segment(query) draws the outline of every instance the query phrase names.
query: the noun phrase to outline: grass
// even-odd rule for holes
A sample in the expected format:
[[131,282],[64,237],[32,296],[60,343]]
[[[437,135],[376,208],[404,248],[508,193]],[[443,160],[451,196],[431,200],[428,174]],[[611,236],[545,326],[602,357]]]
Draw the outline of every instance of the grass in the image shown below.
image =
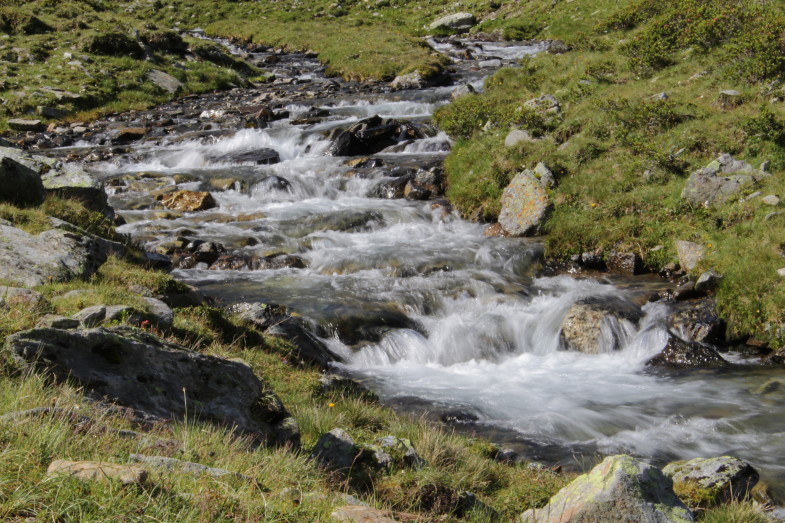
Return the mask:
[[[785,282],[776,272],[782,266],[783,226],[776,209],[758,199],[743,200],[750,193],[785,195],[781,174],[785,167],[785,119],[782,115],[779,81],[785,72],[779,53],[785,22],[781,6],[709,0],[666,3],[649,1],[552,3],[533,0],[520,7],[534,26],[542,26],[537,38],[562,38],[575,48],[565,55],[542,54],[523,61],[520,68],[501,70],[487,80],[485,93],[465,96],[436,112],[436,123],[459,139],[447,161],[448,197],[464,215],[491,222],[498,218],[501,193],[515,174],[542,161],[556,172],[559,183],[551,195],[555,207],[546,226],[547,253],[556,259],[591,250],[636,252],[653,271],[676,261],[675,240],[692,240],[711,247],[698,272],[711,268],[725,275],[718,291],[719,308],[729,325],[731,338],[754,336],[778,348],[785,343],[783,290]],[[722,205],[709,208],[693,206],[680,197],[688,174],[708,164],[721,153],[729,153],[758,167],[766,160],[772,176]],[[522,103],[546,92],[555,96],[563,109],[560,117],[545,120],[524,110]],[[503,139],[512,128],[524,128],[542,140],[507,148]],[[738,101],[727,102],[720,91],[738,90]]]

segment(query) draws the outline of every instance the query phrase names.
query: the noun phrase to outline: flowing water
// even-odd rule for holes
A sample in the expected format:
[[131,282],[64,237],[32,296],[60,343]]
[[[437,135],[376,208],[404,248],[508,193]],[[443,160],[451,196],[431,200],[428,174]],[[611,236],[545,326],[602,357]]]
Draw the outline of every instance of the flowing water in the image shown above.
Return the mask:
[[[534,271],[543,249],[537,240],[484,237],[484,226],[460,219],[443,201],[372,198],[376,187],[410,169],[436,172],[451,143],[448,137],[432,129],[424,139],[402,144],[372,156],[382,160],[372,167],[350,167],[346,158],[327,155],[330,133],[373,115],[424,124],[437,106],[450,100],[452,86],[394,93],[326,95],[314,103],[330,115],[310,124],[292,125],[292,121],[309,109],[311,102],[286,106],[291,116],[262,129],[231,129],[218,122],[212,132],[192,137],[170,137],[151,145],[143,144],[95,170],[108,178],[128,177],[137,180],[109,199],[128,223],[120,229],[152,249],[179,236],[221,243],[229,252],[262,255],[285,253],[299,255],[308,267],[242,271],[210,270],[203,264],[174,274],[224,302],[256,301],[283,304],[319,325],[325,342],[344,359],[335,366],[371,386],[387,403],[404,410],[432,413],[465,429],[487,435],[533,459],[581,468],[601,454],[628,452],[663,463],[673,459],[730,454],[750,460],[775,486],[785,484],[785,395],[782,388],[766,394],[756,392],[762,383],[782,376],[782,372],[750,365],[730,370],[667,374],[649,371],[644,363],[667,343],[666,304],[648,303],[639,327],[625,326],[607,334],[621,340],[622,350],[593,355],[560,350],[559,327],[570,306],[585,297],[621,298],[644,304],[656,280],[625,282],[567,276],[538,277]],[[201,189],[212,180],[232,178],[231,190],[213,191],[218,207],[195,213],[162,213],[149,191],[177,184],[180,189]],[[499,57],[507,64],[539,48],[468,44],[477,58]],[[232,155],[262,148],[275,149],[283,161],[271,166],[232,161]],[[302,56],[284,72],[310,84],[324,80],[317,65]],[[490,72],[470,61],[458,63],[457,83],[481,87],[481,78]],[[209,121],[216,113],[204,112],[199,121]],[[455,49],[434,42],[444,53]]]

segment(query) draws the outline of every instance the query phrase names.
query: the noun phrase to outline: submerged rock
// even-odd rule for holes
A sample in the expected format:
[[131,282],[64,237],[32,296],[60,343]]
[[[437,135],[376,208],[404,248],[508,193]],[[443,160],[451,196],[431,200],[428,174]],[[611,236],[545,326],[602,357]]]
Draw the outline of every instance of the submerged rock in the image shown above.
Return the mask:
[[626,338],[633,333],[638,322],[642,316],[640,308],[633,304],[619,298],[611,297],[594,297],[581,300],[570,307],[562,323],[560,334],[561,343],[568,350],[575,350],[589,354],[597,354],[621,349]]
[[173,210],[183,212],[193,212],[211,209],[218,206],[211,194],[208,192],[181,190],[165,195],[161,201],[166,207]]
[[673,490],[680,499],[692,509],[707,508],[733,500],[742,500],[747,498],[759,480],[759,474],[750,464],[740,459],[728,456],[709,458],[698,458],[688,461],[682,461],[671,463],[664,467],[663,473],[673,481]]
[[608,456],[587,474],[580,476],[553,496],[544,508],[526,511],[521,518],[522,523],[573,523],[584,522],[625,523],[629,522],[644,523],[688,522],[693,521],[692,512],[675,496],[670,482],[660,470],[646,463],[626,455]]
[[50,329],[36,329],[17,333],[6,338],[5,350],[18,365],[50,373],[60,379],[73,379],[97,396],[106,397],[151,416],[162,418],[181,418],[187,415],[221,423],[253,437],[260,443],[298,443],[299,431],[295,422],[269,387],[256,376],[248,365],[239,361],[227,360],[192,352],[140,330],[129,327],[115,327],[77,331]]

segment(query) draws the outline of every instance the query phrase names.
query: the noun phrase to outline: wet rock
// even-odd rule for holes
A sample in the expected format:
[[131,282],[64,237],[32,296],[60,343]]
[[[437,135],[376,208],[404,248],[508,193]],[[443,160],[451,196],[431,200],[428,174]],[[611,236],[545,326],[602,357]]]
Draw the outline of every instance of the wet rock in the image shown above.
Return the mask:
[[750,164],[737,160],[730,155],[726,154],[720,156],[705,167],[692,173],[688,179],[682,192],[681,196],[692,204],[706,206],[719,205],[731,198],[744,188],[752,185],[768,175],[764,172],[753,168]]
[[688,461],[680,461],[669,464],[663,468],[663,473],[673,481],[673,489],[677,496],[688,506],[693,509],[708,508],[734,500],[742,500],[747,498],[759,479],[759,474],[750,464],[740,459],[729,456],[710,458],[698,458]]
[[255,185],[254,192],[261,190],[269,192],[270,191],[291,192],[291,183],[285,178],[275,175],[269,176],[262,179]]
[[5,350],[19,366],[49,373],[60,379],[73,379],[98,396],[106,396],[121,404],[151,416],[161,418],[182,418],[187,412],[189,417],[194,416],[226,425],[251,436],[258,442],[279,443],[298,442],[299,430],[279,400],[245,363],[195,353],[129,326],[77,331],[50,329],[36,329],[17,333],[6,338]]
[[328,369],[331,363],[343,360],[308,329],[304,326],[302,321],[297,318],[291,317],[283,321],[279,322],[271,326],[266,330],[266,334],[274,336],[278,336],[290,342],[294,345],[295,349],[292,354],[292,357],[297,359],[304,363],[314,365],[324,370]]
[[552,205],[545,185],[534,171],[528,169],[515,176],[508,186],[504,190],[501,199],[501,211],[499,215],[498,222],[507,233],[513,236],[521,236],[538,234],[551,209]]
[[608,254],[608,255],[605,261],[607,267],[610,271],[624,274],[635,275],[644,273],[643,264],[640,258],[637,254],[629,252],[613,251]]
[[162,203],[168,208],[176,211],[187,212],[193,212],[211,209],[218,206],[211,194],[208,192],[181,190],[166,195],[161,199]]
[[700,343],[721,344],[725,342],[726,324],[719,316],[716,309],[716,302],[712,299],[702,299],[698,300],[673,304],[671,313],[668,318],[668,326],[684,339]]
[[247,187],[247,182],[234,177],[228,177],[224,178],[212,178],[207,183],[211,189],[221,191],[228,191],[233,190],[239,192],[243,192]]
[[676,497],[669,481],[660,470],[646,463],[626,455],[608,456],[587,474],[580,476],[553,496],[544,508],[526,511],[520,519],[525,523],[563,523],[591,521],[618,523],[633,521],[640,523],[688,522],[694,520],[691,511]]
[[685,282],[677,287],[673,292],[672,299],[678,301],[691,300],[700,297],[701,295],[695,288],[695,282],[691,280]]
[[287,268],[295,268],[300,269],[308,267],[305,260],[299,256],[281,253],[264,256],[249,255],[237,254],[229,254],[221,256],[210,266],[210,270],[271,270]]
[[328,150],[328,154],[334,156],[366,156],[374,154],[392,145],[408,140],[419,139],[424,137],[423,133],[414,124],[401,122],[391,119],[385,120],[378,116],[374,116],[358,122],[346,130],[338,132]]
[[369,230],[375,226],[384,224],[384,218],[381,213],[374,211],[356,211],[346,210],[327,214],[315,215],[307,217],[298,221],[291,229],[287,231],[288,235],[295,238],[301,238],[318,231],[331,231],[354,232]]
[[326,374],[320,377],[320,390],[321,394],[329,396],[338,396],[346,398],[355,398],[362,399],[366,401],[375,402],[379,400],[378,395],[373,392],[361,383],[353,379],[338,375],[332,374]]
[[429,27],[432,30],[444,30],[452,32],[463,32],[467,31],[477,23],[476,17],[472,14],[464,12],[460,12],[442,17],[431,23]]
[[250,151],[245,151],[214,155],[209,157],[209,161],[218,162],[243,163],[248,163],[258,165],[270,165],[278,163],[281,161],[279,153],[273,149],[265,148],[260,148]]
[[612,297],[594,297],[581,300],[571,306],[562,322],[560,334],[561,343],[568,350],[575,350],[589,354],[597,354],[619,350],[627,337],[633,333],[642,313],[639,307],[623,299]]
[[146,135],[147,131],[144,127],[126,127],[118,130],[112,140],[113,144],[125,144],[140,140]]
[[155,85],[161,89],[170,93],[171,94],[177,94],[184,86],[184,84],[174,77],[160,70],[152,70],[147,73],[146,78]]
[[711,270],[709,270],[701,274],[695,284],[695,290],[699,293],[708,293],[714,291],[722,280],[723,276]]
[[498,222],[490,225],[484,230],[483,235],[487,237],[508,237],[509,235]]
[[729,363],[715,350],[708,346],[693,342],[686,342],[673,336],[670,336],[665,348],[657,355],[648,361],[646,365],[652,367],[675,369],[700,368],[716,368],[729,366]]
[[148,474],[146,470],[140,467],[103,462],[55,460],[49,466],[47,470],[47,476],[67,476],[87,481],[101,481],[114,480],[126,485],[144,483],[147,479]]
[[[400,199],[406,197],[406,189],[415,178],[415,174],[411,173],[406,175],[385,180],[379,183],[369,191],[368,196],[372,198],[393,199]],[[423,191],[419,188],[413,195],[413,199]],[[412,194],[412,188],[409,193]]]
[[45,200],[46,192],[39,174],[10,157],[4,155],[0,151],[0,203],[9,203],[16,206],[23,207],[40,205]]
[[702,245],[693,242],[685,241],[676,241],[676,248],[681,268],[688,272],[694,270],[702,259],[704,255],[705,249]]
[[111,242],[101,241],[90,234],[57,229],[47,231],[35,236],[14,227],[8,222],[0,219],[0,278],[27,287],[35,287],[46,283],[70,280],[76,278],[88,278],[106,261],[111,251]]
[[280,322],[287,320],[290,316],[285,306],[280,305],[255,302],[251,303],[247,302],[242,302],[230,305],[227,310],[232,314],[236,314],[240,320],[251,324],[255,327],[263,331],[271,327]]
[[22,305],[33,308],[41,304],[44,300],[43,295],[36,291],[30,289],[5,286],[0,286],[0,306],[17,306]]

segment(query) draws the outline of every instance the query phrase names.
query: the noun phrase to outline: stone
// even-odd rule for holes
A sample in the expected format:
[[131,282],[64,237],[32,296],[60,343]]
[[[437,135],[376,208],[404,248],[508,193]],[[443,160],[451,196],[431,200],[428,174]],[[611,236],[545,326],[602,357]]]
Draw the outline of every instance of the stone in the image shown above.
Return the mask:
[[184,84],[169,74],[159,70],[151,70],[146,74],[147,79],[160,88],[172,94],[175,94],[181,90],[184,86]]
[[470,84],[465,84],[454,89],[450,97],[454,100],[460,97],[465,96],[471,94],[476,94],[476,89]]
[[759,474],[750,464],[740,459],[729,456],[708,458],[698,458],[687,461],[680,461],[669,464],[663,468],[663,473],[672,480],[674,493],[691,509],[708,508],[731,501],[745,500],[759,480]]
[[589,354],[607,353],[621,349],[627,338],[633,334],[642,315],[640,308],[635,305],[620,298],[596,296],[580,300],[570,307],[562,322],[560,334],[561,344],[568,350],[574,350]]
[[342,376],[333,374],[325,374],[320,377],[320,393],[327,396],[338,396],[342,398],[356,398],[372,402],[378,402],[379,396],[373,392],[364,385],[356,380]]
[[544,94],[536,98],[531,99],[524,103],[524,107],[541,113],[557,115],[561,113],[561,108],[559,102],[553,95],[548,94]]
[[129,457],[132,462],[145,464],[149,467],[163,471],[181,473],[196,476],[204,476],[219,477],[230,476],[242,479],[250,479],[249,477],[238,473],[229,471],[225,469],[210,467],[197,463],[179,460],[174,458],[159,456],[149,456],[141,454],[131,454]]
[[45,118],[59,120],[65,118],[71,114],[71,111],[64,109],[52,107],[44,106],[36,106],[36,114]]
[[55,329],[33,329],[8,336],[5,341],[5,352],[19,367],[48,373],[58,379],[73,379],[95,396],[104,397],[155,418],[172,419],[196,418],[219,423],[250,437],[257,443],[294,444],[299,443],[299,429],[276,395],[256,376],[248,365],[240,361],[223,359],[194,352],[132,327],[118,327],[71,331]]
[[209,192],[181,190],[165,195],[161,201],[166,207],[173,210],[183,212],[193,212],[211,209],[217,206],[217,204],[212,196]]
[[701,274],[695,284],[695,290],[699,293],[706,293],[714,291],[716,289],[723,277],[722,275],[712,270],[709,270]]
[[144,127],[127,127],[117,130],[112,140],[113,144],[125,144],[140,140],[146,135],[147,131]]
[[97,326],[102,323],[106,316],[106,307],[102,305],[88,307],[73,315],[72,318],[78,321],[81,326],[85,328],[92,328]]
[[0,151],[0,202],[7,203],[20,207],[36,206],[42,204],[46,196],[46,192],[39,174],[33,170],[10,157],[4,155]]
[[527,131],[519,129],[515,129],[508,134],[505,139],[505,147],[516,147],[522,144],[527,143],[534,142],[538,140],[530,135],[532,134]]
[[334,156],[367,156],[377,153],[390,146],[409,140],[421,139],[425,136],[422,132],[414,123],[402,122],[392,119],[383,119],[377,115],[372,117],[361,120],[345,130],[339,131],[332,141],[327,154]]
[[391,512],[363,506],[349,505],[335,508],[330,516],[332,520],[340,522],[369,523],[395,523],[399,520],[394,519]]
[[390,89],[394,91],[410,89],[421,89],[428,86],[428,83],[420,71],[414,71],[409,73],[397,76],[390,84]]
[[42,317],[39,320],[36,324],[36,328],[50,328],[67,330],[79,328],[80,324],[79,320],[59,315],[51,314],[47,314]]
[[280,337],[292,343],[295,347],[292,356],[303,362],[316,366],[324,370],[328,369],[332,362],[340,361],[343,359],[335,353],[323,342],[306,328],[303,324],[304,320],[292,317],[285,321],[277,322],[266,330],[266,334]]
[[414,447],[409,439],[401,438],[391,435],[380,438],[377,442],[379,447],[389,454],[394,465],[400,468],[406,467],[415,468],[420,468],[426,465],[425,461],[418,455]]
[[431,23],[429,27],[432,30],[444,30],[456,32],[465,32],[475,25],[476,25],[477,21],[474,15],[466,12],[462,12],[442,17]]
[[674,336],[670,336],[668,342],[661,352],[649,360],[646,364],[646,366],[673,369],[702,368],[719,368],[729,366],[729,363],[715,350],[708,346],[693,342],[686,342]]
[[688,272],[694,270],[702,259],[705,252],[705,247],[697,243],[686,241],[676,241],[676,249],[680,265],[682,269]]
[[10,119],[7,122],[8,128],[15,131],[24,132],[39,132],[44,130],[45,126],[41,120]]
[[765,196],[760,200],[767,205],[776,206],[780,203],[780,198],[777,196],[773,194]]
[[737,160],[730,155],[723,154],[703,168],[691,173],[681,193],[682,198],[693,204],[707,207],[721,204],[734,196],[744,188],[756,184],[759,180],[768,176],[765,172],[753,168],[750,164]]
[[92,235],[58,229],[53,229],[37,235],[32,235],[14,227],[8,222],[0,219],[0,278],[27,287],[35,287],[46,283],[68,281],[75,278],[86,278],[95,273],[100,266],[105,262],[112,251],[108,242],[102,242]]
[[25,306],[29,308],[34,308],[41,304],[44,300],[43,295],[36,291],[30,289],[5,286],[0,286],[0,306]]
[[644,271],[642,262],[639,256],[635,253],[618,251],[611,251],[608,255],[605,261],[607,267],[610,271],[623,274],[634,275],[640,274]]
[[660,470],[644,462],[626,455],[608,456],[587,474],[580,476],[553,496],[544,508],[526,511],[521,518],[522,523],[576,523],[581,522],[626,523],[632,521],[639,523],[677,523],[694,521],[692,513],[675,495],[670,483]]
[[103,462],[89,461],[79,461],[55,460],[49,466],[47,470],[47,476],[68,476],[87,481],[101,481],[114,480],[126,485],[135,484],[143,484],[147,479],[148,474],[146,470],[140,467]]
[[674,303],[671,307],[671,311],[667,320],[668,327],[674,331],[678,337],[686,340],[700,343],[721,344],[725,342],[726,325],[717,312],[715,299],[705,299]]
[[482,60],[477,62],[477,66],[481,68],[500,68],[502,65],[502,61],[499,59],[491,59],[489,60]]
[[350,435],[344,429],[336,428],[326,433],[321,435],[313,449],[311,456],[321,465],[330,470],[342,471],[347,472],[358,464],[358,459],[361,453],[361,449],[356,445]]
[[278,163],[281,161],[279,153],[273,149],[267,148],[259,148],[251,151],[243,151],[227,153],[217,153],[208,157],[209,161],[216,162],[238,163],[260,165],[270,165]]
[[171,328],[173,324],[174,314],[171,308],[161,300],[151,297],[143,297],[142,299],[145,301],[148,307],[148,312],[144,315],[150,318],[153,324],[160,328],[167,329]]
[[498,222],[507,233],[513,236],[522,236],[538,234],[552,207],[546,186],[539,180],[535,172],[527,169],[515,176],[508,186],[504,190],[501,199],[501,211],[498,218]]

